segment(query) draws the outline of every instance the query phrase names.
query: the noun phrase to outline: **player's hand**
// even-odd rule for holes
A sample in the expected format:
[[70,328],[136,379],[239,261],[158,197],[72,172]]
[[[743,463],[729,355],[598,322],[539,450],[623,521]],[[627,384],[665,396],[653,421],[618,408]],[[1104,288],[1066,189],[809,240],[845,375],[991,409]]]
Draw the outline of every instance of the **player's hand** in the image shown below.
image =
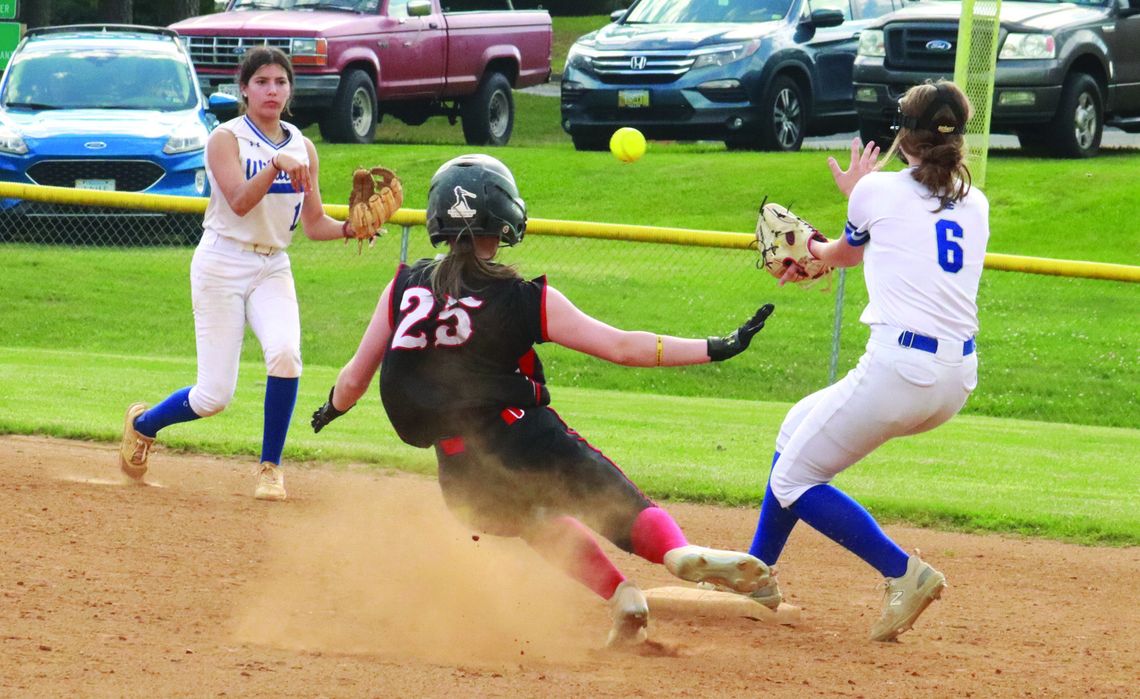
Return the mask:
[[273,157],[277,167],[282,172],[286,173],[290,180],[291,185],[296,192],[303,192],[308,191],[310,184],[310,172],[308,166],[289,155],[280,153]]
[[315,433],[319,433],[325,426],[338,417],[348,412],[352,406],[342,411],[335,408],[332,402],[333,394],[335,390],[335,385],[330,391],[328,401],[314,412],[311,419],[311,425]]
[[808,275],[802,266],[794,262],[788,265],[778,282],[779,285],[782,286],[788,283],[796,283],[808,279]]
[[774,310],[774,305],[769,303],[764,305],[747,321],[727,336],[721,337],[709,337],[707,341],[707,351],[711,361],[722,361],[737,355],[747,349],[753,337],[764,327],[765,321]]
[[829,157],[827,163],[837,186],[844,195],[848,197],[856,184],[864,175],[880,169],[881,165],[878,161],[880,147],[873,141],[868,142],[866,146],[862,146],[860,138],[856,137],[852,140],[850,162],[847,170],[842,170],[834,157]]

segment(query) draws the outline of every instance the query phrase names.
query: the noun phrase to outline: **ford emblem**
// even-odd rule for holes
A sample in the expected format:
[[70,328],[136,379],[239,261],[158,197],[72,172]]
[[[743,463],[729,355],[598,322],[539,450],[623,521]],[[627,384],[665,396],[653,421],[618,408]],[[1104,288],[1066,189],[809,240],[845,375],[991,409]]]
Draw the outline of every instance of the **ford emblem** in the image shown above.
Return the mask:
[[937,39],[929,41],[925,44],[925,48],[929,51],[936,52],[944,52],[949,51],[953,48],[951,43],[949,41]]
[[630,68],[633,70],[642,70],[646,67],[647,61],[647,57],[643,55],[635,55],[630,58]]
[[91,150],[99,150],[104,149],[108,146],[105,142],[99,141],[92,141],[84,143],[84,147]]

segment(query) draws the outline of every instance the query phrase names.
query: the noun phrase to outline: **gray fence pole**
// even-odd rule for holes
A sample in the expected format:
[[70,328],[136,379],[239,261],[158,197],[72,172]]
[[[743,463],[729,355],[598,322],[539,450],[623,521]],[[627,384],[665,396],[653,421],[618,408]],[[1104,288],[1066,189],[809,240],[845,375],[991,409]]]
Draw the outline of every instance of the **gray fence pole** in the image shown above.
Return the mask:
[[836,381],[838,360],[840,345],[842,322],[842,316],[845,282],[845,268],[840,268],[839,275],[838,287],[835,304],[832,345],[829,369],[828,384],[832,384]]
[[400,264],[406,264],[407,262],[409,241],[410,238],[411,226],[407,225],[403,225],[402,228],[401,249],[400,254]]

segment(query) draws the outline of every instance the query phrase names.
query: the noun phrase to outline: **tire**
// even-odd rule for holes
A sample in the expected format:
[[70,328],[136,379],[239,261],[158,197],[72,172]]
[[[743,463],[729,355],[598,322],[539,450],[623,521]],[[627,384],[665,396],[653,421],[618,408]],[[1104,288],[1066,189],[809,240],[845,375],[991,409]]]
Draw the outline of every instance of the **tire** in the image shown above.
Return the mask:
[[864,145],[873,140],[884,153],[889,149],[894,139],[894,134],[888,123],[876,121],[859,119],[859,135]]
[[765,93],[760,106],[760,126],[759,143],[765,150],[776,151],[798,151],[802,144],[807,124],[807,107],[800,85],[786,75],[780,75],[773,78]]
[[1103,133],[1104,117],[1103,97],[1099,86],[1095,79],[1085,73],[1073,73],[1066,78],[1056,114],[1049,128],[1051,138],[1050,152],[1056,156],[1066,158],[1089,158],[1098,154]]
[[462,102],[461,109],[462,128],[467,145],[481,146],[485,145],[502,146],[508,143],[513,129],[514,115],[514,106],[512,88],[507,78],[500,73],[492,72],[485,76],[475,93]]
[[338,91],[328,112],[319,120],[319,130],[322,137],[327,143],[371,144],[374,140],[377,122],[377,107],[375,87],[369,75],[361,70],[349,70],[342,78]]
[[580,130],[571,132],[571,139],[576,150],[581,151],[604,151],[609,149],[609,140],[612,135],[611,131],[601,130],[603,131],[591,130],[585,131]]

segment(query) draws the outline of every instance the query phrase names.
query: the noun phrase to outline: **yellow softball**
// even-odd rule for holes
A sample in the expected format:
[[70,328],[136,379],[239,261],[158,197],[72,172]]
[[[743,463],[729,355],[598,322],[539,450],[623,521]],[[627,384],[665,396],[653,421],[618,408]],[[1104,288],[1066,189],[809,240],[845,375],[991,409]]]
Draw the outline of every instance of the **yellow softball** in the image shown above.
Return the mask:
[[640,131],[631,127],[622,127],[614,132],[610,140],[610,150],[616,158],[624,162],[635,162],[644,155],[646,148],[646,139]]

